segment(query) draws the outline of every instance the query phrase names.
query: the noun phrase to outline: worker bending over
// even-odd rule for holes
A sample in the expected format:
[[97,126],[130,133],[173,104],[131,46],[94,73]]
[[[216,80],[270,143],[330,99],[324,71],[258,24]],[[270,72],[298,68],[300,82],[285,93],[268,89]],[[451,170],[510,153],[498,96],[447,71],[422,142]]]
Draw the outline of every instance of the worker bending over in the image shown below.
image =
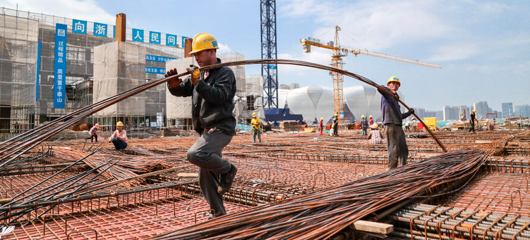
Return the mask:
[[124,124],[120,121],[118,121],[116,125],[117,126],[117,130],[109,137],[109,141],[113,143],[115,147],[116,150],[122,150],[126,148],[128,140],[127,135],[125,130],[123,130]]
[[476,121],[476,110],[473,110],[471,114],[470,115],[470,121],[471,127],[469,131],[469,132],[473,131],[475,134],[475,120],[478,124],[479,123],[477,119]]
[[98,142],[98,138],[97,131],[100,127],[99,128],[99,123],[97,123],[90,129],[89,133],[90,137],[86,138],[91,140],[92,143],[93,141],[94,137],[95,138],[95,142]]
[[259,143],[261,143],[261,120],[258,118],[256,113],[252,113],[252,117],[251,123],[253,130],[253,143],[257,142],[256,141],[256,136],[258,136]]
[[402,166],[407,164],[408,152],[405,136],[402,126],[403,125],[402,120],[414,113],[413,109],[406,113],[402,114],[400,110],[400,106],[398,101],[399,97],[397,93],[400,86],[400,81],[397,76],[393,76],[388,79],[386,87],[382,86],[390,92],[394,94],[394,96],[380,90],[377,91],[382,95],[381,106],[382,116],[387,138],[388,145],[389,161],[388,166],[390,170],[398,166],[398,158]]
[[[200,137],[187,152],[187,160],[200,168],[199,181],[201,189],[211,209],[215,210],[215,216],[221,216],[227,214],[223,203],[223,194],[229,190],[235,177],[237,171],[236,167],[222,158],[222,149],[230,143],[235,133],[236,120],[233,114],[234,106],[233,100],[236,90],[236,80],[233,71],[227,67],[216,68],[208,70],[200,71],[195,67],[189,67],[188,72],[193,73],[184,80],[178,79],[168,80],[168,89],[172,95],[180,97],[192,97],[192,122],[195,130],[199,133]],[[200,67],[218,64],[222,61],[216,57],[217,41],[213,36],[207,33],[199,33],[193,38],[192,53]],[[166,77],[177,75],[177,69],[172,69],[166,73]]]

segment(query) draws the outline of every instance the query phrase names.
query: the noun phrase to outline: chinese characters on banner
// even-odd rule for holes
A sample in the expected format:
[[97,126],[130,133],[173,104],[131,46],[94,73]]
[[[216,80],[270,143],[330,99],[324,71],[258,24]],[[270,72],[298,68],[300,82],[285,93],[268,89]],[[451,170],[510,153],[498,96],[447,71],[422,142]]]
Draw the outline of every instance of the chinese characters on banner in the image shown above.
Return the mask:
[[93,32],[95,36],[107,37],[107,24],[97,23],[95,21],[94,26],[94,28]]
[[177,58],[169,57],[162,56],[150,55],[146,55],[146,61],[163,62],[168,62],[166,61],[175,59]]
[[72,31],[73,33],[86,34],[87,34],[87,21],[80,20],[74,19],[73,18],[72,27],[73,28]]
[[55,44],[54,67],[54,108],[65,108],[65,101],[66,97],[65,88],[66,59],[67,32],[67,25],[57,23],[56,26]]
[[163,74],[165,74],[166,73],[165,68],[150,67],[146,67],[146,73]]

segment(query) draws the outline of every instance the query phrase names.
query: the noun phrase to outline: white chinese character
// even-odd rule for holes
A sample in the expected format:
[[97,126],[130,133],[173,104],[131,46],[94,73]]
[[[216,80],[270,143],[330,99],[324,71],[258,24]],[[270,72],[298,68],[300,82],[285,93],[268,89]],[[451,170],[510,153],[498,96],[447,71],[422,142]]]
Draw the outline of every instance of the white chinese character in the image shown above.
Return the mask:
[[64,41],[59,41],[59,46],[64,46]]
[[76,22],[75,25],[75,30],[81,32],[85,32],[85,25],[81,22]]
[[66,31],[63,29],[58,29],[57,35],[61,37],[64,37],[66,35]]
[[174,45],[176,44],[176,40],[175,36],[168,36],[168,40],[167,38],[168,42],[169,45],[170,43]]
[[62,97],[63,96],[61,91],[58,91],[57,93],[57,97]]
[[62,74],[58,74],[58,80],[62,80],[63,79],[63,75]]
[[59,53],[60,52],[64,51],[64,47],[63,46],[59,46],[58,49]]
[[96,25],[96,34],[100,35],[104,35],[106,31],[106,26],[104,25]]
[[136,35],[134,38],[135,39],[140,38],[138,39],[143,40],[143,36],[140,36],[140,31],[136,31],[137,34]]
[[62,81],[57,81],[58,86],[61,86],[62,85]]
[[63,70],[62,69],[58,69],[57,72],[58,74],[62,74],[63,72]]
[[57,61],[59,63],[63,63],[63,58],[61,57],[59,57]]
[[159,35],[156,33],[152,33],[151,36],[151,41],[154,42],[159,42]]
[[60,103],[64,102],[63,101],[63,99],[61,98],[57,98],[57,102]]
[[60,51],[58,51],[58,57],[64,57],[64,52]]
[[59,92],[62,91],[62,86],[58,86],[57,89]]

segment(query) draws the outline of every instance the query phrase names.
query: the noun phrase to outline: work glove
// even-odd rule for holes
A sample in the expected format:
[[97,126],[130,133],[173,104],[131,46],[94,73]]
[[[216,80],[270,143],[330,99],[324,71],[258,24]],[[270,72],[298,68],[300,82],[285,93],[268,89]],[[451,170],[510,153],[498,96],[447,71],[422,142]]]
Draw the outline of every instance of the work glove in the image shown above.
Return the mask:
[[414,114],[414,109],[412,108],[410,108],[409,112],[410,114]]
[[189,74],[190,72],[192,84],[196,87],[200,79],[200,71],[198,67],[193,65],[190,65],[189,69],[188,67],[187,70]]
[[[170,86],[168,87],[174,88],[178,87],[178,85],[183,81],[179,78],[175,78],[177,79],[172,79],[167,81],[167,84]],[[166,78],[172,76],[177,75],[178,73],[175,67],[174,69],[170,69],[165,75]]]

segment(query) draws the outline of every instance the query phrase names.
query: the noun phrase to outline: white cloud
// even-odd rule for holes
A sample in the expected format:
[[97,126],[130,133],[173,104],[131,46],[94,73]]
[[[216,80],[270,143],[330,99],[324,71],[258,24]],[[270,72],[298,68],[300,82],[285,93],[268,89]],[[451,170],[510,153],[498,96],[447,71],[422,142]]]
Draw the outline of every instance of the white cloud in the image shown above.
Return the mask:
[[228,53],[232,52],[231,48],[227,45],[220,43],[219,42],[219,47],[218,52],[221,53]]
[[369,1],[362,1],[348,4],[343,2],[340,7],[336,7],[337,3],[295,0],[292,1],[280,9],[284,16],[293,18],[310,17],[320,26],[314,33],[313,37],[319,37],[324,34],[323,40],[332,40],[334,31],[329,31],[336,25],[340,26],[342,30],[340,34],[341,45],[378,51],[389,48],[398,44],[439,38],[448,36],[454,29],[443,21],[441,16],[436,15],[437,1],[385,1],[381,2]]
[[442,62],[461,60],[468,59],[479,54],[480,52],[480,48],[477,44],[469,43],[462,43],[460,44],[454,44],[437,47],[434,51],[433,55],[427,59],[427,61]]
[[102,23],[115,24],[115,15],[110,14],[100,7],[98,5],[96,1],[92,0],[50,0],[42,1],[20,0],[5,0],[0,2],[0,4],[6,7],[15,9],[18,2],[18,8],[19,10],[58,16],[100,22]]

